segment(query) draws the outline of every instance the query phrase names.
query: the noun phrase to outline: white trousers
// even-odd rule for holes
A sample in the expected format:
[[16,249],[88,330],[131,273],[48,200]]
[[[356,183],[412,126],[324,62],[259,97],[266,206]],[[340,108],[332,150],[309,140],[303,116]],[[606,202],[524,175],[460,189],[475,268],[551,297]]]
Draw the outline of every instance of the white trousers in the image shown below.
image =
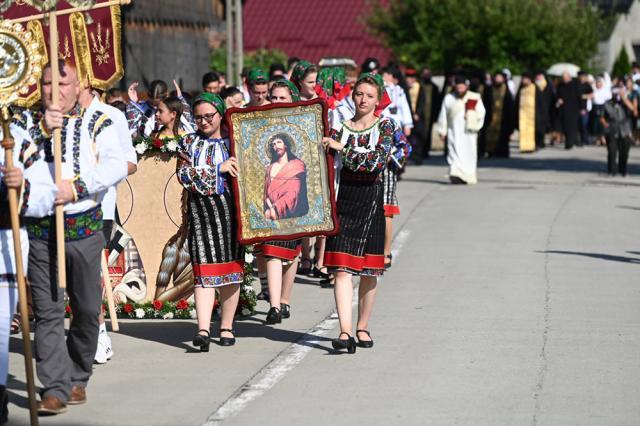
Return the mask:
[[[17,284],[15,276],[15,266],[13,237],[11,230],[0,230],[0,386],[6,386],[8,371],[9,337],[10,333],[10,326],[16,307],[18,300],[18,295]],[[28,253],[28,236],[25,230],[21,228],[21,240],[24,272],[26,272]]]

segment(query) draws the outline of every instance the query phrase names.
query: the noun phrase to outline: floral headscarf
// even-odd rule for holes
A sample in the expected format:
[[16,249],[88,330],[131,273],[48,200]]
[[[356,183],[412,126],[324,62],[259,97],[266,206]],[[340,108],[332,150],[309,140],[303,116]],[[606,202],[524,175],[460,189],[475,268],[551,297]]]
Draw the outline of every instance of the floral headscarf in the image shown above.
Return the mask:
[[219,95],[208,92],[203,92],[197,97],[195,101],[204,101],[213,105],[219,113],[219,114],[223,116],[226,110],[226,105],[223,99]]
[[301,81],[304,77],[305,74],[310,67],[314,66],[313,64],[305,60],[300,60],[296,65],[293,70],[291,76],[291,80],[299,89],[301,86]]
[[250,85],[252,85],[256,83],[267,83],[268,81],[268,77],[265,71],[259,68],[252,68],[247,76],[247,80]]
[[348,96],[351,90],[351,86],[347,84],[344,69],[340,67],[330,67],[321,69],[318,74],[317,83],[315,90],[317,95],[326,102],[330,109],[335,109],[337,106],[337,102],[341,101]]

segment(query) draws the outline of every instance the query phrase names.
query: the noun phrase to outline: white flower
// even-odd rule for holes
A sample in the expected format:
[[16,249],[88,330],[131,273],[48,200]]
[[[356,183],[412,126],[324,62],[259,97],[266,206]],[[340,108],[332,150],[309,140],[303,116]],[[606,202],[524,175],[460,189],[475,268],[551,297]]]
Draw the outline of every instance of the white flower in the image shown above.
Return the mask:
[[136,152],[141,155],[145,153],[148,148],[148,145],[144,142],[143,142],[135,146],[135,148]]
[[196,311],[195,309],[191,309],[189,312],[189,314],[192,319],[196,319],[197,317]]
[[135,309],[135,314],[136,318],[141,319],[142,319],[145,317],[145,313],[144,309],[140,308],[136,308],[138,309]]
[[178,148],[178,144],[176,140],[170,140],[165,146],[166,150],[170,152],[176,152]]
[[173,312],[169,312],[163,315],[163,319],[172,319],[174,316]]
[[251,253],[245,253],[245,262],[249,263],[250,264],[252,263],[254,259],[254,255]]
[[244,287],[243,285],[243,290],[246,292],[250,293],[254,293],[255,292],[254,288],[250,285],[245,285]]

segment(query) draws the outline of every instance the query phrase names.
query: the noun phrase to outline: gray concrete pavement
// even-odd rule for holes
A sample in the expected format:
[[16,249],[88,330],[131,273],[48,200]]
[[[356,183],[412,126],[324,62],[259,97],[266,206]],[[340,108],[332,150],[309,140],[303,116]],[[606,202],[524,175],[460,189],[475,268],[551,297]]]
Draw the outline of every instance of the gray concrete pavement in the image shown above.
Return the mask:
[[[640,217],[640,151],[631,150],[631,178],[608,178],[604,174],[605,149],[592,147],[568,151],[552,148],[530,155],[515,154],[510,160],[488,160],[481,163],[478,186],[449,186],[443,161],[433,160],[427,166],[410,166],[398,188],[402,212],[395,222],[397,235],[395,265],[382,281],[371,327],[376,347],[351,355],[334,353],[328,340],[336,335],[335,320],[327,319],[333,309],[332,293],[306,280],[295,287],[292,318],[273,328],[261,324],[267,304],[259,304],[260,315],[237,324],[238,345],[230,349],[213,346],[208,354],[192,353],[187,343],[196,327],[191,321],[125,322],[121,334],[112,334],[116,355],[107,365],[97,366],[88,391],[89,403],[58,417],[42,419],[42,425],[197,425],[214,418],[231,425],[348,424],[475,425],[640,425],[640,296],[640,249],[638,221]],[[26,425],[23,359],[14,353],[11,360],[11,424]],[[12,339],[12,350],[19,351],[19,339]],[[281,380],[264,380],[270,375]]]

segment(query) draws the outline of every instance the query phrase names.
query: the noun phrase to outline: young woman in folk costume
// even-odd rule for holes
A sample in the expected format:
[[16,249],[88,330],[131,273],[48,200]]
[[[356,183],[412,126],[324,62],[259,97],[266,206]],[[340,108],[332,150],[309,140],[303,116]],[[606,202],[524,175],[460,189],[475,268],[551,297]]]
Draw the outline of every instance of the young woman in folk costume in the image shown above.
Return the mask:
[[340,231],[337,236],[328,238],[324,263],[337,276],[334,291],[340,326],[340,335],[331,343],[335,349],[347,349],[350,354],[356,351],[356,342],[352,334],[352,275],[360,275],[358,314],[356,333],[359,346],[367,348],[374,346],[368,330],[369,321],[375,299],[378,276],[382,276],[384,271],[384,242],[385,224],[383,204],[383,172],[387,166],[396,127],[390,120],[378,118],[375,113],[380,104],[384,91],[382,79],[377,75],[365,73],[355,83],[352,95],[356,110],[354,118],[341,123],[334,123],[330,137],[323,139],[323,144],[341,155],[342,163],[337,201]]
[[[298,263],[298,259],[301,249],[301,240],[297,239],[288,241],[269,241],[257,246],[266,260],[266,269],[268,288],[268,299],[270,303],[270,309],[267,314],[266,324],[273,324],[280,323],[283,318],[290,318],[290,300]],[[269,91],[269,96],[271,103],[292,103],[300,100],[297,87],[287,80],[276,80]]]
[[237,241],[235,207],[229,179],[237,177],[237,160],[228,154],[228,140],[221,137],[221,121],[226,108],[223,100],[217,94],[203,93],[196,99],[193,109],[198,129],[196,133],[185,136],[180,142],[181,160],[177,173],[178,180],[188,192],[189,246],[195,281],[195,299],[199,331],[193,339],[193,344],[205,353],[209,348],[209,328],[217,289],[220,295],[221,317],[219,345],[230,346],[234,344],[233,320],[239,300],[240,288],[244,275],[243,250]]
[[[329,128],[333,128],[334,123],[338,124],[340,121],[344,121],[340,115],[338,107],[351,93],[351,85],[347,83],[344,69],[340,67],[328,67],[320,70],[317,77],[316,92],[320,98],[324,100],[327,105]],[[335,282],[335,276],[328,273],[326,266],[324,266],[324,255],[326,244],[326,238],[322,237],[316,238],[315,253],[315,263],[311,275],[322,278],[320,281],[321,287],[332,287]],[[341,165],[341,159],[337,155],[334,161],[334,171],[336,178],[336,185]],[[353,114],[350,114],[348,118],[352,118]]]
[[[318,73],[318,67],[315,65],[305,60],[300,60],[294,67],[291,74],[291,82],[293,82],[300,92],[300,100],[306,101],[318,98],[316,88]],[[316,268],[311,258],[311,250],[315,239],[307,237],[302,239],[302,259],[299,272],[304,275],[319,277],[323,278],[324,280],[328,279],[328,275],[320,269]],[[319,254],[322,254],[324,250],[324,238],[320,237],[316,239],[316,262]]]

